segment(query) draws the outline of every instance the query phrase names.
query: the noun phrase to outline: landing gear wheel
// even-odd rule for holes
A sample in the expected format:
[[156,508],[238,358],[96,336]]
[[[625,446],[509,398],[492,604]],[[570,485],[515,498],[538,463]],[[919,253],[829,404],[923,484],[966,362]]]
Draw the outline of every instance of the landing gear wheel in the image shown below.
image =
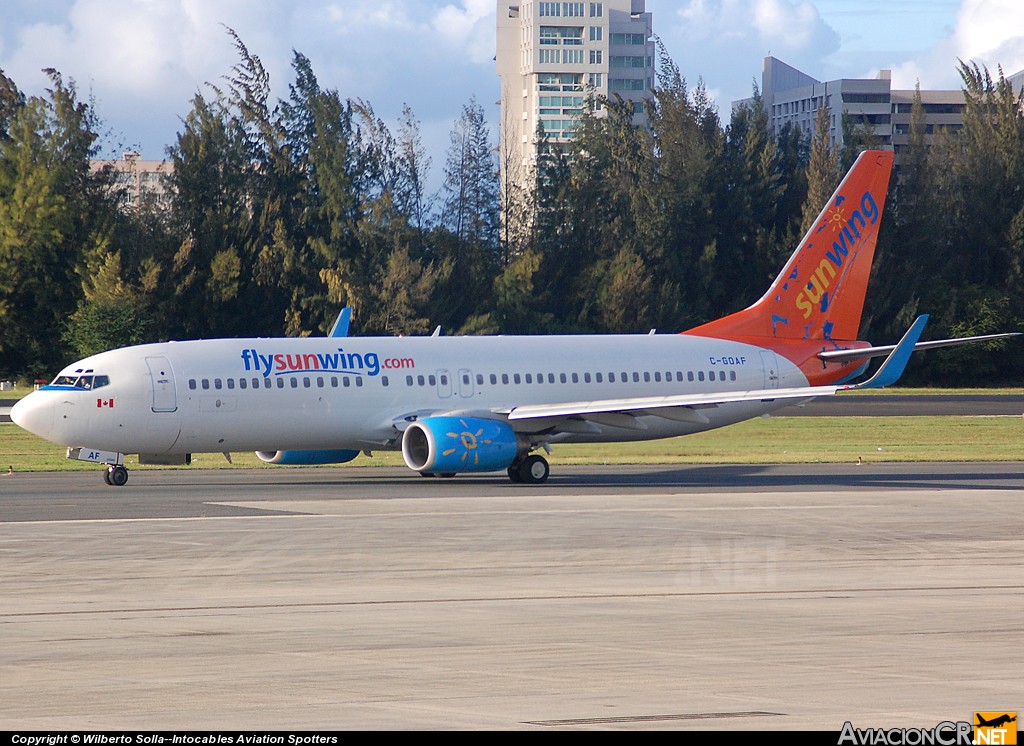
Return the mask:
[[111,480],[111,472],[110,467],[104,470],[103,475],[105,483],[112,486],[113,484]]
[[516,462],[508,467],[507,472],[509,479],[514,483],[521,483],[522,479],[519,470],[522,462]]
[[542,456],[534,454],[525,458],[519,465],[518,469],[519,481],[528,484],[540,484],[545,482],[549,475],[549,464]]
[[123,466],[110,466],[105,475],[105,481],[112,486],[123,486],[127,483],[129,474],[127,469]]

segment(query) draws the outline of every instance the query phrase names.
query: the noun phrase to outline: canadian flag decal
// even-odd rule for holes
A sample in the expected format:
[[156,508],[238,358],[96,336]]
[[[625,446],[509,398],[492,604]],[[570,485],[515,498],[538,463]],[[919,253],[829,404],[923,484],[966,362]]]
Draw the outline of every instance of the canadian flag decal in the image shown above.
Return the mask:
[[97,398],[97,407],[100,408],[107,407],[114,408],[114,398],[107,399]]

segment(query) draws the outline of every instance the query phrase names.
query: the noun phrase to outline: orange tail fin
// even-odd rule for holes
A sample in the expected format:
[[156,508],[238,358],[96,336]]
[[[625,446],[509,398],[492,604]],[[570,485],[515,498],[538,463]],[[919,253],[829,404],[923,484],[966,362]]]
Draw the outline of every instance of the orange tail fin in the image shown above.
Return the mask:
[[753,305],[741,311],[689,330],[687,334],[728,339],[763,337],[786,339],[856,340],[858,332],[894,156],[891,151],[864,151],[858,158],[766,294]]

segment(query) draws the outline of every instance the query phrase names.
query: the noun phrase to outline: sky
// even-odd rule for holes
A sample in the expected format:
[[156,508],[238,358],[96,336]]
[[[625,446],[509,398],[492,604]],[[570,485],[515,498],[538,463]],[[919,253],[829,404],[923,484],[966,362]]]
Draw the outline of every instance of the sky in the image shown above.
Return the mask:
[[[81,99],[92,101],[100,121],[104,156],[115,157],[128,148],[158,160],[175,141],[196,92],[210,94],[210,84],[219,85],[239,60],[225,27],[233,29],[270,72],[273,99],[287,98],[295,50],[309,58],[322,88],[370,103],[377,114],[393,127],[407,104],[418,119],[434,180],[442,173],[452,125],[472,96],[483,107],[489,123],[498,122],[499,83],[494,65],[496,0],[70,0],[0,0],[0,67],[27,95],[42,95],[48,82],[41,69],[54,68],[76,83]],[[1010,74],[1024,69],[1024,3],[1019,0],[645,0],[656,32],[691,87],[702,80],[727,122],[732,101],[748,97],[760,76],[762,58],[770,54],[820,80],[876,76],[880,69],[892,69],[893,88],[959,89],[958,58]]]

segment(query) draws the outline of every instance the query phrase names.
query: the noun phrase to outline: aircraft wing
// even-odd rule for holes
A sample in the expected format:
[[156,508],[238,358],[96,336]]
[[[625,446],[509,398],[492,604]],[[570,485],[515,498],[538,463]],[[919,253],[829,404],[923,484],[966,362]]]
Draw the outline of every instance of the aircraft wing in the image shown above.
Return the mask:
[[639,397],[519,406],[497,412],[507,416],[510,421],[563,417],[582,417],[621,427],[634,427],[636,414],[652,414],[682,421],[699,421],[703,418],[698,409],[730,403],[787,399],[808,399],[820,396],[831,396],[843,391],[884,387],[895,383],[902,374],[928,319],[928,315],[922,315],[913,324],[898,344],[893,346],[888,356],[875,374],[867,381],[857,384],[834,385],[740,391],[724,391],[699,394],[685,394],[650,397]]

